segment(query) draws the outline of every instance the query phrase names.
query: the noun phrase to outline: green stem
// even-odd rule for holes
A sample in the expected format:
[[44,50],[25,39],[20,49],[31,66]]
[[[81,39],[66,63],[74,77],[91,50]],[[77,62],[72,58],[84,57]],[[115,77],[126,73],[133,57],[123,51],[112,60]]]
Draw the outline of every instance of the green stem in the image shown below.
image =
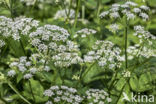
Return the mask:
[[117,99],[116,104],[118,104],[119,101],[123,92],[125,87],[127,83],[127,80],[126,82],[122,88],[120,93]]
[[22,100],[28,104],[33,104],[31,103],[26,99],[24,99],[26,98],[22,96],[19,92],[11,83],[11,82],[8,81],[8,84],[11,89],[19,96]]
[[34,102],[36,101],[35,98],[32,88],[30,80],[28,81],[31,92]]
[[82,8],[82,18],[84,21],[85,17],[85,5],[83,3]]
[[125,31],[125,48],[124,46],[125,52],[125,69],[129,68],[128,67],[128,63],[127,54],[127,46],[128,34],[128,25],[127,16],[125,22],[126,22]]
[[75,15],[74,28],[75,30],[77,23],[77,21],[79,13],[80,6],[81,0],[77,0],[76,15]]

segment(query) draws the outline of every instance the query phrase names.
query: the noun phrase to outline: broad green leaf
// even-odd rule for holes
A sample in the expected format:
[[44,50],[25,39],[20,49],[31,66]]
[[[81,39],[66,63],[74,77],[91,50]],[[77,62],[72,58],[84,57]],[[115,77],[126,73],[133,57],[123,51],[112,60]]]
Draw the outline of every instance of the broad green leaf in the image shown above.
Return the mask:
[[[46,101],[47,99],[47,97],[44,97],[43,92],[44,92],[44,88],[43,87],[40,83],[41,82],[31,79],[30,78],[30,82],[32,89],[34,95],[37,103]],[[25,84],[23,94],[30,99],[32,99],[33,101],[33,99],[30,87],[29,82],[28,82],[26,83]]]
[[138,85],[139,81],[137,77],[138,76],[133,76],[132,79],[131,77],[129,82],[132,89],[132,90],[137,91],[138,89]]

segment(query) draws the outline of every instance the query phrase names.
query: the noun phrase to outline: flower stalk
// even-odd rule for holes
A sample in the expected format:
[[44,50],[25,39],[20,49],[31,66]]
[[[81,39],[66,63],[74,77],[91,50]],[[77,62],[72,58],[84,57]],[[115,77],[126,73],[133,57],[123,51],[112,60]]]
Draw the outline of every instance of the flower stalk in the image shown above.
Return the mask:
[[75,16],[74,28],[76,28],[77,24],[77,23],[79,12],[81,0],[77,0],[76,15]]

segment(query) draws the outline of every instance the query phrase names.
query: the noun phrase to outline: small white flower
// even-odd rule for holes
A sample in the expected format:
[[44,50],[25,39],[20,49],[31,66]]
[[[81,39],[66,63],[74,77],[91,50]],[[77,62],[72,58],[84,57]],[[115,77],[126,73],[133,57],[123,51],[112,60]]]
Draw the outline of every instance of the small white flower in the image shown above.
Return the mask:
[[109,11],[104,11],[106,12],[102,12],[99,16],[101,17],[99,18],[103,18],[106,17],[109,13]]
[[61,101],[60,97],[56,97],[55,99],[54,97],[54,102],[60,102]]
[[57,44],[55,42],[51,42],[50,44],[49,42],[49,48],[55,50],[57,49]]
[[47,72],[51,71],[50,70],[50,67],[49,66],[45,66],[44,70]]
[[14,77],[16,74],[17,73],[13,70],[10,70],[7,75],[10,77]]
[[24,79],[28,79],[32,78],[33,75],[29,73],[24,75]]
[[20,63],[25,63],[27,59],[27,57],[26,56],[22,56],[21,58],[20,56]]
[[127,13],[126,14],[128,20],[133,19],[134,20],[135,19],[135,15],[132,13],[129,12]]
[[111,98],[107,98],[108,103],[109,102],[112,102],[112,99]]
[[57,86],[53,86],[49,89],[54,90],[58,90],[60,88]]
[[38,46],[39,45],[41,41],[38,39],[33,39],[31,43],[33,46]]
[[110,17],[113,18],[119,18],[120,16],[118,12],[112,12],[111,14],[110,12]]
[[119,11],[119,7],[114,7],[110,9],[110,11],[115,12]]
[[29,67],[30,66],[33,64],[29,61],[25,63],[25,66]]
[[143,27],[139,25],[135,26],[134,25],[134,30],[137,31],[144,31],[144,27]]
[[117,32],[119,29],[119,25],[117,24],[112,24],[109,26],[110,30],[110,31],[115,32]]
[[132,6],[136,6],[139,5],[133,2],[129,1],[124,4]]
[[125,4],[121,5],[122,8],[129,8],[129,5]]
[[19,71],[21,71],[23,73],[28,69],[24,66],[22,65],[24,64],[20,64],[18,65]]
[[150,8],[144,5],[140,6],[140,8],[147,11],[148,10],[150,10]]
[[37,70],[36,68],[30,68],[30,73],[34,74],[38,71]]
[[48,49],[47,45],[43,44],[40,44],[38,47],[38,48],[40,51],[44,51],[44,52]]
[[14,67],[15,65],[17,67],[18,66],[18,62],[12,62],[10,65],[10,67]]
[[119,6],[121,5],[116,3],[111,6],[116,8],[117,7],[121,7]]
[[145,13],[140,13],[139,16],[143,18],[144,22],[145,21],[149,19],[149,16]]
[[46,96],[50,97],[54,95],[54,93],[50,90],[45,90],[43,94]]
[[[75,18],[75,11],[72,9],[71,8],[69,12],[69,9],[65,9],[61,10],[57,11],[57,12],[54,17],[54,19],[65,18],[66,19],[67,18],[67,14],[70,13],[69,16],[69,18]],[[78,18],[80,16],[78,13]]]
[[142,10],[138,8],[134,8],[133,11],[135,13],[140,13],[141,11]]

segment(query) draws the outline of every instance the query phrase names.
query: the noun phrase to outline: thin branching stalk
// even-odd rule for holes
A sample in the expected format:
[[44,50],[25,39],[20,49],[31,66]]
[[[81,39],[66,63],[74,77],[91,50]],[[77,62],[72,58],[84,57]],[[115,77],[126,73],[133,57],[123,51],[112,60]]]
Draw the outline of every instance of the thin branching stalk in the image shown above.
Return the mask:
[[28,104],[33,104],[29,102],[26,98],[22,96],[18,90],[14,87],[10,81],[8,81],[8,84],[11,89],[19,96],[22,100]]
[[78,19],[80,6],[81,0],[77,0],[77,4],[76,11],[74,24],[74,28],[76,28],[77,22]]

